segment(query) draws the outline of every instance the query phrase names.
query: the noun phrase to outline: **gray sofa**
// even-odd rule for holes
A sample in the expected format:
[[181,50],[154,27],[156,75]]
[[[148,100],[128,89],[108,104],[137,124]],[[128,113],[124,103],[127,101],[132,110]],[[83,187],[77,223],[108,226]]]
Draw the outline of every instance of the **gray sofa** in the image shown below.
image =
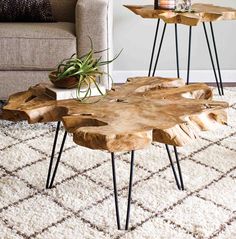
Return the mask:
[[[65,58],[69,57],[76,52],[80,55],[86,52],[90,47],[89,36],[93,39],[94,45],[96,50],[111,48],[112,11],[112,0],[51,0],[53,15],[57,22],[53,23],[0,23],[0,79],[0,99],[4,99],[14,92],[25,90],[30,86],[48,80],[48,72],[54,69],[58,62]],[[103,52],[103,59],[109,58],[109,52]],[[104,79],[104,83],[108,88],[107,79]]]

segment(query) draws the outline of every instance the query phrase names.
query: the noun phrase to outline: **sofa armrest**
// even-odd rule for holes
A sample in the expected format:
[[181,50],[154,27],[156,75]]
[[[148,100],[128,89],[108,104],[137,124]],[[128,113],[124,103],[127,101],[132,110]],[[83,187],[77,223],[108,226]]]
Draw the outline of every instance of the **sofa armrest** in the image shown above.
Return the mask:
[[[91,48],[90,42],[88,37],[91,37],[95,50],[99,50],[110,49],[106,52],[101,53],[103,60],[107,60],[112,57],[112,27],[113,17],[112,0],[78,0],[76,7],[76,24],[77,46],[77,54],[80,56],[87,52]],[[111,86],[111,85],[106,76],[106,79],[103,79],[103,84],[108,90]],[[105,68],[106,72],[110,73],[111,69],[110,70],[111,66]]]

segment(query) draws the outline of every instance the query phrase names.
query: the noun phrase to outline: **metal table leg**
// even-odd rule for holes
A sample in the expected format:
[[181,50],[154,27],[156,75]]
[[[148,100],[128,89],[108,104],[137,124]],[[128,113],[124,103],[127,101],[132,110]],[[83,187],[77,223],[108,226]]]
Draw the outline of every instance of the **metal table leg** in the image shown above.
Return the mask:
[[[178,155],[176,147],[174,147],[174,148],[176,159],[177,166],[178,170],[178,174],[180,179],[180,184],[174,166],[174,164],[170,153],[169,146],[167,145],[165,145],[171,165],[172,169],[176,182],[177,186],[179,190],[184,190],[184,186],[182,176],[181,170],[179,162]],[[157,39],[158,32],[160,23],[160,18],[157,23],[156,32],[154,37],[154,41],[153,46],[151,57],[148,76],[150,76],[151,75],[153,59],[154,57]],[[175,38],[176,54],[177,74],[178,78],[180,76],[179,63],[179,59],[178,40],[178,31],[177,24],[175,24]],[[162,34],[158,51],[154,67],[152,74],[152,76],[155,76],[157,66],[161,50],[164,37],[166,28],[166,24],[165,22]],[[188,67],[190,68],[190,60],[191,40],[191,32],[192,28],[190,26],[190,36],[189,43],[190,41],[189,50],[189,63]]]
[[189,40],[188,55],[188,59],[187,74],[187,85],[189,84],[190,76],[190,71],[191,57],[191,49],[192,35],[192,26],[190,26],[189,29]]
[[184,186],[182,174],[180,165],[179,160],[177,149],[174,145],[174,150],[176,161],[178,173],[178,175],[177,175],[174,165],[174,161],[173,163],[172,157],[170,152],[169,147],[170,146],[166,145],[166,148],[168,155],[171,165],[174,176],[176,183],[177,186],[179,190],[184,190]]
[[165,23],[164,25],[162,34],[159,47],[155,63],[153,73],[152,75],[154,78],[156,70],[160,55],[163,42],[165,34],[167,24]]
[[213,25],[211,21],[210,24],[211,32],[213,43],[215,54],[218,71],[219,77],[220,82],[221,94],[224,95],[223,83],[221,73],[220,65],[218,55],[216,44],[214,32],[213,27]]
[[[120,219],[119,207],[118,200],[117,186],[116,179],[115,160],[115,154],[113,153],[111,153],[112,165],[113,184],[115,203],[116,216],[117,222],[117,226],[118,230],[121,230]],[[127,208],[126,219],[125,230],[128,230],[129,226],[130,213],[131,203],[132,186],[133,182],[134,156],[134,151],[131,151],[131,155],[130,172],[129,184],[128,197]]]
[[178,27],[177,29],[178,25],[176,23],[175,26],[175,38],[176,52],[176,57],[177,71],[177,77],[180,78],[180,74],[179,63],[179,57],[178,42]]
[[112,168],[113,184],[114,193],[115,203],[116,216],[117,222],[117,227],[119,231],[121,229],[120,222],[119,206],[118,201],[118,196],[117,189],[116,176],[115,161],[115,157],[114,153],[111,153],[112,163]]
[[214,62],[212,53],[210,44],[208,35],[205,22],[203,22],[203,27],[205,35],[208,48],[211,62],[213,69],[214,74],[217,86],[219,94],[220,95],[221,95],[221,91],[217,75]]
[[128,194],[128,198],[127,209],[126,219],[125,230],[128,230],[130,215],[131,198],[132,188],[133,178],[133,174],[134,158],[134,151],[131,151],[131,157],[130,172],[129,188]]
[[154,56],[156,45],[157,39],[159,28],[160,23],[160,19],[158,19],[156,28],[156,32],[155,33],[153,46],[152,50],[150,63],[148,76],[151,76],[152,65],[153,63]]
[[[47,179],[46,184],[46,189],[49,189],[53,187],[53,183],[56,175],[59,164],[63,151],[63,150],[67,135],[67,132],[65,131],[61,145],[58,157],[57,157],[53,172],[52,171],[53,162],[55,157],[55,152],[57,144],[58,138],[58,136],[60,129],[61,122],[59,121],[57,124],[57,126],[55,134],[53,146],[50,161],[49,166]],[[52,178],[51,176],[52,173]]]

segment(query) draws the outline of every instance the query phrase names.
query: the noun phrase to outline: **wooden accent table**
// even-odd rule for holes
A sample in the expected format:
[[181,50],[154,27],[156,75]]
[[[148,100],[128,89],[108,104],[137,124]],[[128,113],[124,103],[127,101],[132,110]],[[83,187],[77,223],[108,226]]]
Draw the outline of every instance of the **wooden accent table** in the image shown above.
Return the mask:
[[[154,39],[153,47],[150,64],[149,71],[149,76],[155,76],[156,71],[161,51],[162,45],[164,38],[167,24],[175,24],[175,35],[176,53],[177,73],[177,77],[180,77],[179,64],[178,34],[178,30],[177,25],[181,24],[189,26],[189,38],[188,55],[187,78],[187,84],[189,84],[190,80],[191,49],[192,37],[192,27],[198,25],[202,23],[210,58],[219,94],[220,95],[224,95],[223,84],[218,54],[215,37],[213,26],[212,22],[224,20],[236,20],[236,9],[225,7],[216,6],[211,4],[205,4],[200,3],[191,5],[194,12],[190,13],[180,13],[170,10],[155,10],[154,6],[148,5],[136,5],[132,6],[126,5],[124,6],[136,14],[144,18],[158,19]],[[156,58],[153,73],[151,73],[152,69],[158,34],[160,23],[160,19],[164,21],[164,25]],[[210,30],[212,38],[212,42],[215,56],[215,60],[212,51],[209,37],[207,31],[206,23],[210,23]]]
[[162,19],[166,23],[176,23],[185,25],[190,26],[195,26],[203,22],[211,22],[221,20],[236,20],[236,9],[225,7],[216,6],[212,4],[204,4],[199,3],[191,5],[193,12],[176,12],[171,10],[167,10],[159,9],[155,10],[153,5],[146,5],[142,6],[138,5],[136,6],[124,5],[129,9],[136,14],[144,18],[158,18]]
[[[0,119],[15,121],[26,120],[31,124],[43,122],[49,122],[58,121],[57,129],[55,135],[49,168],[47,182],[47,188],[51,188],[52,186],[62,154],[65,141],[68,132],[73,134],[73,139],[76,144],[92,149],[105,150],[111,153],[113,181],[116,213],[118,230],[121,228],[120,222],[116,181],[115,160],[115,152],[127,151],[131,151],[131,159],[128,201],[125,229],[128,229],[130,213],[134,158],[134,151],[145,148],[154,141],[166,144],[168,155],[178,188],[183,190],[184,189],[178,155],[176,146],[183,146],[195,139],[199,130],[211,130],[220,124],[226,124],[227,116],[225,109],[229,106],[226,102],[212,101],[212,91],[206,84],[201,84],[185,85],[184,81],[178,78],[170,79],[155,77],[138,77],[136,78],[130,78],[126,84],[115,87],[106,96],[96,103],[92,104],[82,104],[75,100],[69,100],[55,101],[44,95],[45,85],[39,85],[32,87],[27,91],[12,95],[0,115]],[[56,145],[61,121],[62,121],[66,131],[64,135],[63,139],[53,173],[52,168]],[[179,177],[177,175],[168,145],[173,145]]]

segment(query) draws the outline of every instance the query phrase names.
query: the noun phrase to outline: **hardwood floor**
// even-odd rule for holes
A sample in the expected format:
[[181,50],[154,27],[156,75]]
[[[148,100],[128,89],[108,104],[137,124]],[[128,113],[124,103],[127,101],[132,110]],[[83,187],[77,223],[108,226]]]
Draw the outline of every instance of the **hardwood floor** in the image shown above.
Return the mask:
[[[236,82],[233,82],[229,83],[223,83],[224,85],[224,87],[236,87]],[[207,85],[216,87],[217,86],[216,83],[207,83]]]

